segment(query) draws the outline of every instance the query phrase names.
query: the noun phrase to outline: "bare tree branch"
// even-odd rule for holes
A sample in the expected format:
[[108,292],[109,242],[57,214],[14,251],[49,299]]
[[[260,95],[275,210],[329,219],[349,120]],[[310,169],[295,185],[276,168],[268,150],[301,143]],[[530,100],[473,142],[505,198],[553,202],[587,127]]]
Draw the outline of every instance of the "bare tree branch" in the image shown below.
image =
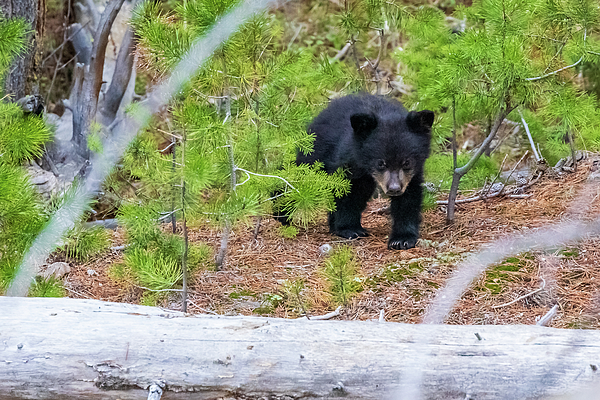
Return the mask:
[[87,138],[91,123],[96,113],[98,101],[98,97],[101,89],[106,47],[107,47],[110,30],[115,19],[124,1],[125,0],[111,0],[107,5],[101,17],[94,40],[89,64],[86,69],[81,89],[77,97],[78,101],[74,104],[73,123],[73,141],[76,146],[77,152],[86,159],[89,159],[89,151],[87,147]]
[[131,28],[128,28],[122,40],[116,62],[114,73],[109,87],[105,94],[104,99],[99,111],[101,116],[103,125],[109,125],[115,118],[124,95],[132,75],[132,71],[134,67],[134,56],[133,52],[136,39]]

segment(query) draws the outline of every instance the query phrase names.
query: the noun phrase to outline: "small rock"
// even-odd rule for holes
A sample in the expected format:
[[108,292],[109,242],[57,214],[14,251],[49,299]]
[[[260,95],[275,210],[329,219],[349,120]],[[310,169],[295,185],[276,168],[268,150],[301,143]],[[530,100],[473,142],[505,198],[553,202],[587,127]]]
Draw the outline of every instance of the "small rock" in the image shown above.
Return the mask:
[[321,255],[323,255],[327,254],[333,249],[331,245],[329,244],[323,244],[323,245],[319,247],[319,248]]
[[50,198],[52,194],[55,194],[58,190],[58,180],[55,175],[51,172],[44,170],[36,165],[32,165],[27,168],[27,172],[30,176],[30,180],[36,190],[46,198]]
[[587,179],[589,181],[596,181],[600,180],[600,170],[597,170],[591,173],[590,174]]
[[99,275],[96,271],[92,269],[88,269],[87,272],[88,276]]
[[55,262],[47,267],[44,271],[38,275],[46,279],[52,277],[58,279],[60,279],[71,271],[69,264],[65,262]]

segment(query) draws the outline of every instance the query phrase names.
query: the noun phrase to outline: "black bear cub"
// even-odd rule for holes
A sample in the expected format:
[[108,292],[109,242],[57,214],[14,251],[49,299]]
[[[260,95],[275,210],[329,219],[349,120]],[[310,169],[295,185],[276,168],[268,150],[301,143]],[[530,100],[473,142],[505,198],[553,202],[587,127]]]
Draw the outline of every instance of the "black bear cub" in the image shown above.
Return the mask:
[[351,193],[336,200],[336,210],[329,215],[330,232],[345,238],[367,237],[367,231],[361,226],[361,215],[378,184],[391,199],[392,230],[389,236],[388,249],[407,249],[415,247],[419,234],[421,219],[420,211],[422,199],[423,167],[430,150],[431,130],[434,119],[433,111],[408,112],[398,101],[365,94],[348,96],[334,100],[317,116],[307,130],[315,135],[314,151],[307,155],[298,152],[297,164],[310,164],[320,160],[327,173],[332,173],[340,167],[344,167],[351,182]]

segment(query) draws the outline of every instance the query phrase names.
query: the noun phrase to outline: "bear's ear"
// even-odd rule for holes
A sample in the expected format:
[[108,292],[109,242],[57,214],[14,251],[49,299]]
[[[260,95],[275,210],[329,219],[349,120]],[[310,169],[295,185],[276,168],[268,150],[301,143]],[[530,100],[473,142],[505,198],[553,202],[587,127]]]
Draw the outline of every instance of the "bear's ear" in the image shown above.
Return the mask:
[[433,124],[434,120],[434,113],[428,110],[424,110],[419,112],[412,111],[408,113],[406,120],[407,125],[410,130],[414,132],[422,132],[429,133]]
[[374,114],[368,113],[359,113],[351,116],[350,119],[351,125],[354,131],[355,135],[362,139],[366,138],[377,126],[378,122]]

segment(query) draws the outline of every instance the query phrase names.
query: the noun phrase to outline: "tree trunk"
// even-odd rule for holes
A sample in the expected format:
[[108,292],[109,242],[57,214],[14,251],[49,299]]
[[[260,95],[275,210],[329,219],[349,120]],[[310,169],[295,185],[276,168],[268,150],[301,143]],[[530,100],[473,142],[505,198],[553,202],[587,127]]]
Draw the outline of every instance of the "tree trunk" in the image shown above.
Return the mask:
[[90,300],[0,297],[0,400],[29,399],[143,399],[152,383],[159,382],[164,388],[164,399],[270,398],[282,399],[345,397],[349,399],[402,399],[402,377],[418,365],[423,367],[422,399],[546,399],[552,395],[574,391],[597,380],[600,358],[600,332],[589,330],[564,330],[534,326],[478,326],[418,325],[356,321],[317,321],[246,317],[193,316],[157,308]]
[[11,65],[4,84],[4,93],[10,95],[13,101],[17,100],[28,94],[37,92],[37,88],[32,87],[36,84],[37,79],[38,67],[41,61],[41,45],[45,27],[45,18],[46,4],[45,0],[0,0],[0,12],[4,18],[8,19],[17,18],[23,18],[29,25],[33,32],[27,36],[27,51],[21,56],[16,58]]

